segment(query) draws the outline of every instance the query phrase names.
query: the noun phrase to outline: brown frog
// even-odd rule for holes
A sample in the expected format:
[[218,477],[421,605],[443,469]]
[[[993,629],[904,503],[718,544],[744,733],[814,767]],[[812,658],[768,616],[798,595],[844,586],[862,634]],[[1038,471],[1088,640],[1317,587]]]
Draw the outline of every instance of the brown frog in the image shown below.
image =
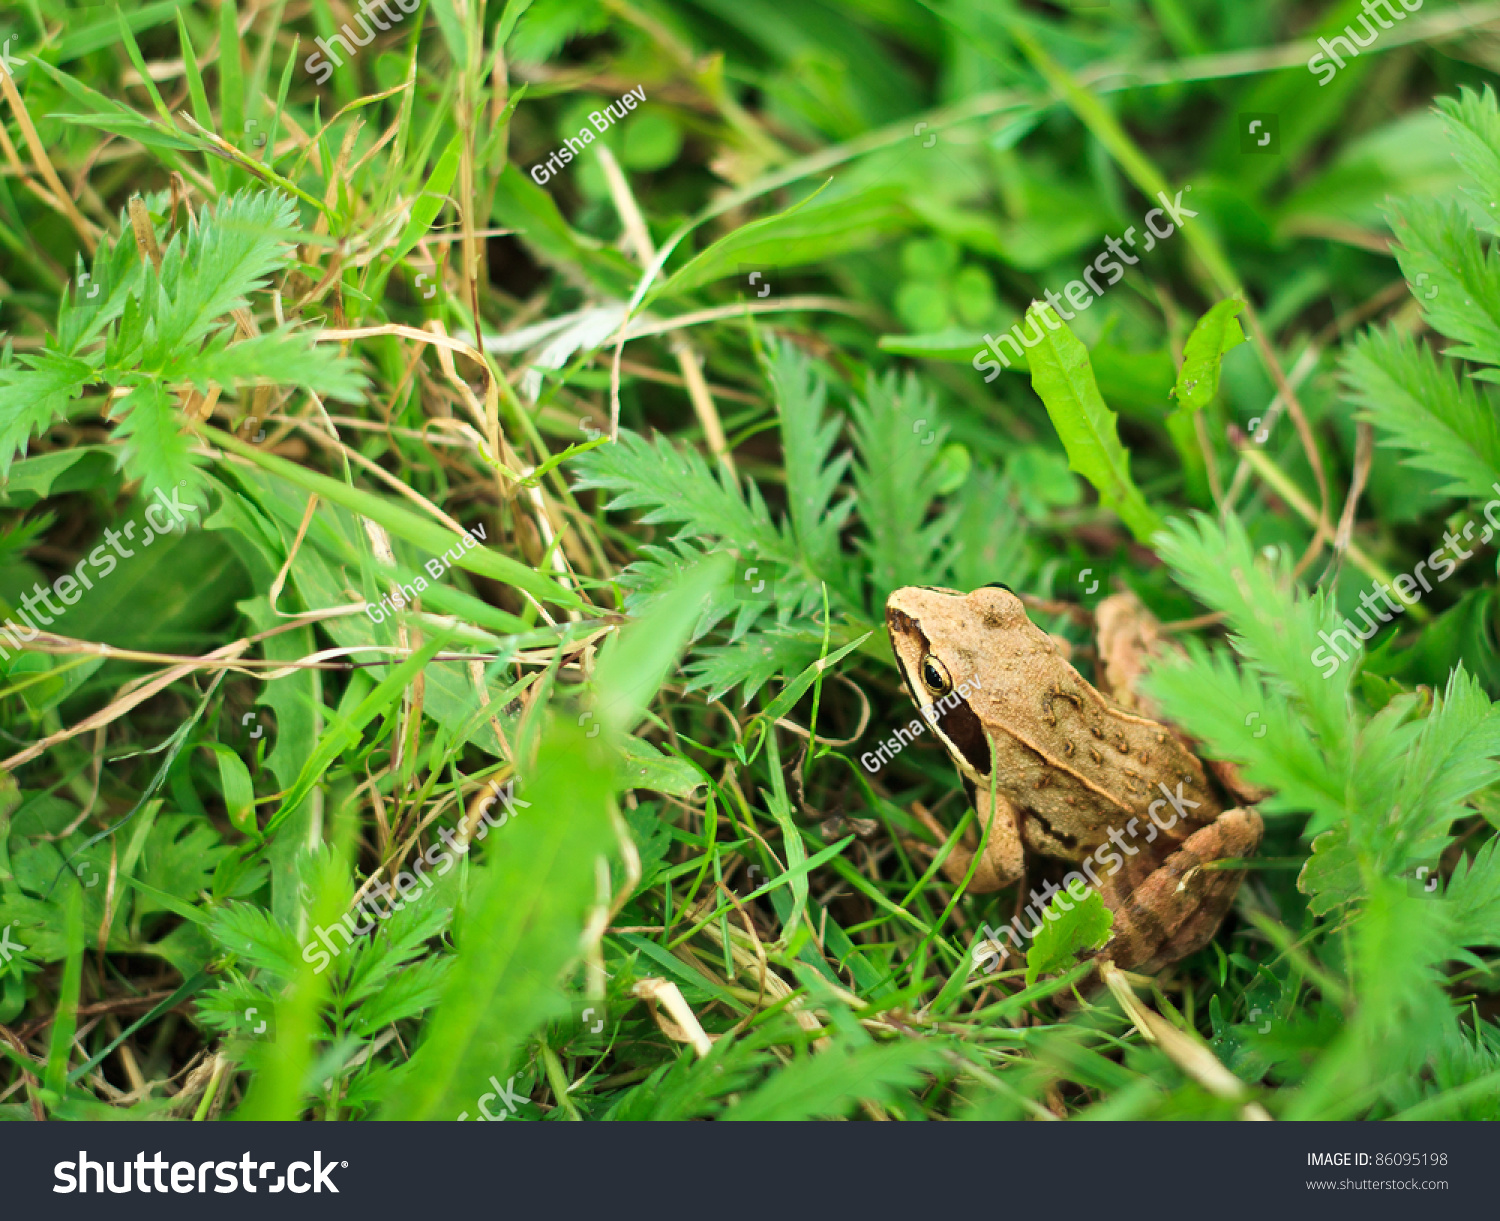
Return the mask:
[[[968,594],[941,588],[905,587],[889,595],[886,621],[899,668],[913,699],[957,766],[987,837],[969,888],[987,893],[1025,879],[1027,853],[1074,864],[1062,887],[1095,886],[1115,916],[1111,938],[1098,954],[1122,968],[1151,972],[1200,948],[1212,938],[1240,886],[1244,870],[1203,870],[1205,862],[1253,855],[1264,828],[1255,809],[1228,806],[1184,736],[1147,715],[1155,710],[1132,690],[1142,656],[1161,649],[1154,622],[1132,594],[1107,598],[1098,611],[1102,681],[1122,684],[1109,700],[1078,674],[1055,639],[1031,623],[1019,598],[1005,586],[987,586]],[[961,882],[974,858],[973,843],[952,850],[942,866],[950,880]],[[1000,933],[1020,951],[1035,928],[1020,916]],[[1211,765],[1228,790],[1249,798],[1230,768]],[[1039,924],[1042,905],[1057,889],[1049,884],[1027,913]],[[928,814],[923,820],[945,839],[948,835]]]

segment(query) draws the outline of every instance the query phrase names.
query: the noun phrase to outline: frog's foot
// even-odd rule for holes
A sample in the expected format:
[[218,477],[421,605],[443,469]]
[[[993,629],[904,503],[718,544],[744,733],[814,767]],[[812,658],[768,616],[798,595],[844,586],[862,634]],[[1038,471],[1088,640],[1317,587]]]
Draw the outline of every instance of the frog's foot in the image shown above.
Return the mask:
[[[984,894],[994,892],[1014,883],[1024,875],[1024,853],[1018,832],[1018,814],[1005,795],[996,792],[992,810],[989,791],[976,790],[973,796],[979,823],[989,827],[984,853],[979,859],[967,887],[968,893]],[[977,842],[972,832],[952,848],[940,867],[944,875],[955,886],[963,883],[976,856]],[[940,843],[946,842],[952,832],[921,806],[914,806],[913,811]]]
[[1200,949],[1213,937],[1232,902],[1246,871],[1201,868],[1211,862],[1252,856],[1261,841],[1263,823],[1255,809],[1237,808],[1224,811],[1215,821],[1195,831],[1155,870],[1124,894],[1117,893],[1107,880],[1102,894],[1115,915],[1112,936],[1098,956],[1112,959],[1120,968],[1149,974]]

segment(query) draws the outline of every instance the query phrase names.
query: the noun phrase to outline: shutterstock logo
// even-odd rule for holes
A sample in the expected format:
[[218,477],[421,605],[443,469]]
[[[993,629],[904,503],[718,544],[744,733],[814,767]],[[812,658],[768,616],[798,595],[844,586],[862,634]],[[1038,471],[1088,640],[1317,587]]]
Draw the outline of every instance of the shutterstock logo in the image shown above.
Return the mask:
[[27,62],[22,58],[11,53],[10,46],[14,36],[4,38],[3,45],[0,45],[0,75],[14,75],[15,69]]
[[13,953],[18,954],[23,952],[28,948],[24,945],[11,940],[11,931],[14,922],[6,925],[0,932],[0,965],[9,964]]
[[[222,1194],[264,1191],[274,1194],[287,1189],[296,1194],[329,1192],[340,1193],[331,1176],[335,1169],[348,1167],[348,1161],[324,1161],[320,1150],[314,1153],[312,1162],[293,1161],[283,1174],[272,1175],[277,1164],[273,1161],[256,1162],[247,1150],[239,1161],[167,1162],[158,1150],[150,1160],[140,1151],[133,1160],[96,1162],[81,1150],[76,1161],[60,1161],[54,1167],[56,1194],[89,1193],[91,1177],[96,1193],[185,1193],[207,1194],[210,1171],[216,1181],[211,1191]],[[115,1183],[117,1166],[121,1182]]]

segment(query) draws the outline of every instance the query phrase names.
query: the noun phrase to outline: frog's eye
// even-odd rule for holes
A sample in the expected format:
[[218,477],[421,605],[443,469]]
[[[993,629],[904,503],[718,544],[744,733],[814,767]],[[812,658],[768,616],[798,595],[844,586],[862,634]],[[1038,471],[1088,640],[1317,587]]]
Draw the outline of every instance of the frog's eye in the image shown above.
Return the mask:
[[1015,596],[1015,591],[1009,586],[1001,582],[993,582],[986,585],[985,588],[999,588]]
[[931,693],[937,696],[944,696],[951,690],[952,684],[946,668],[942,663],[929,654],[921,662],[921,676],[924,684]]

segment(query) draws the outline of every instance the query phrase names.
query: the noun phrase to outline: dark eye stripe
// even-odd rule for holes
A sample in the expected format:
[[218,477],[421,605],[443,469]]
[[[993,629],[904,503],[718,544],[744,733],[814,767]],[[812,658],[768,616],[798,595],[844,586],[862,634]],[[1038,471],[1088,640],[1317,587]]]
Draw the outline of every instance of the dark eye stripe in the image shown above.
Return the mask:
[[966,701],[961,698],[953,701],[953,706],[938,715],[937,724],[947,738],[979,774],[988,775],[991,767],[991,751],[979,718],[972,710]]
[[[945,698],[951,705],[937,716],[937,724],[945,736],[979,774],[988,775],[991,767],[990,748],[979,719],[965,701],[951,693]],[[930,651],[930,642],[915,620],[898,611],[888,610],[887,619],[893,632],[897,630],[899,617],[899,630],[920,640],[924,655]],[[922,700],[912,679],[904,666],[898,664],[897,668],[914,704],[921,708]]]

